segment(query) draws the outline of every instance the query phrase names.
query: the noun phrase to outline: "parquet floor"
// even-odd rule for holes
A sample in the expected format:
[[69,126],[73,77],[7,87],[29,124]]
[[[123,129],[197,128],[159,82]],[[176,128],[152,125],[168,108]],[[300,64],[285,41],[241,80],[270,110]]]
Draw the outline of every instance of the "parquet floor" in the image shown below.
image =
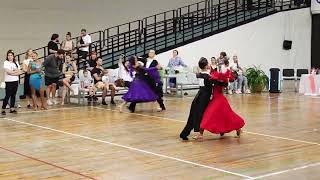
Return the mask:
[[217,135],[205,133],[205,138],[202,142],[191,140],[187,142],[183,142],[177,137],[184,126],[188,115],[192,97],[179,98],[171,97],[166,98],[167,111],[159,113],[154,110],[152,104],[142,104],[137,106],[137,112],[133,114],[126,112],[120,113],[117,108],[108,106],[75,106],[71,105],[64,107],[56,106],[44,112],[35,112],[23,109],[16,115],[10,115],[0,118],[0,179],[8,180],[19,179],[64,179],[68,180],[79,179],[132,179],[137,180],[148,179],[198,179],[202,180],[219,179],[320,179],[320,98],[302,96],[292,93],[277,94],[235,95],[227,96],[233,109],[247,121],[241,138],[235,138],[235,133],[228,134],[222,139]]

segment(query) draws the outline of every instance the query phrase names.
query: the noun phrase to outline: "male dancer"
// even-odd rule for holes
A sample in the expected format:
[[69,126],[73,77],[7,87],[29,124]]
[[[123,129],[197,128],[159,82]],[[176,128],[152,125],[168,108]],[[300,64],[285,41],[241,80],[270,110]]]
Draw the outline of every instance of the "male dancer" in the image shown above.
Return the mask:
[[[163,97],[163,84],[161,80],[160,81],[160,76],[159,74],[155,75],[153,73],[153,75],[146,73],[145,78],[146,81],[153,90],[158,96],[159,97],[157,100],[157,101],[160,106],[160,107],[159,111],[163,111],[166,110],[162,97]],[[146,68],[159,67],[159,64],[157,60],[155,60],[155,55],[156,55],[154,50],[150,50],[148,54],[148,57],[144,63],[144,67]],[[136,103],[131,103],[129,106],[129,110],[132,112],[136,111],[135,110]]]
[[194,132],[200,132],[200,126],[203,114],[206,108],[207,107],[211,97],[213,84],[216,84],[222,86],[227,86],[227,83],[220,82],[215,80],[211,80],[210,77],[211,77],[209,72],[210,68],[210,66],[207,59],[203,57],[199,60],[198,64],[201,71],[198,75],[197,73],[197,78],[200,78],[200,88],[192,103],[187,123],[185,127],[181,133],[180,134],[180,138],[183,140],[188,140],[188,136],[194,128]]

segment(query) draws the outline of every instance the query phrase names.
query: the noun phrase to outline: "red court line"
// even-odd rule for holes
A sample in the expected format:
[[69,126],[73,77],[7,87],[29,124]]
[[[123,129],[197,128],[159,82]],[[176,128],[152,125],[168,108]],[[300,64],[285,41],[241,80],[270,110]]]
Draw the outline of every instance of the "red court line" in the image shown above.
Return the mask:
[[82,174],[82,173],[71,170],[68,169],[51,163],[49,162],[44,161],[27,155],[22,154],[18,152],[5,148],[0,146],[0,149],[2,149],[9,152],[13,153],[17,155],[19,155],[23,157],[25,157],[29,159],[43,163],[47,165],[52,166],[56,168],[61,169],[68,172],[84,177],[92,180],[96,180],[98,179]]

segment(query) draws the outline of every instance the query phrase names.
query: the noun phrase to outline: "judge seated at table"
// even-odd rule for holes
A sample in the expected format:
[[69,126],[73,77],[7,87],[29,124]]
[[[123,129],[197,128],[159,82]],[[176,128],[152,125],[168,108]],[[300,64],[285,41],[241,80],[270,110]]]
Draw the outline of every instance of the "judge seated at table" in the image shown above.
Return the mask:
[[[167,68],[169,72],[169,74],[176,73],[178,73],[180,68],[183,67],[187,67],[187,66],[183,61],[179,55],[178,57],[179,52],[177,50],[173,50],[173,56],[169,61]],[[177,92],[171,89],[174,88],[176,88],[176,78],[174,77],[169,79],[169,85],[171,90],[169,91],[173,94],[174,94]]]

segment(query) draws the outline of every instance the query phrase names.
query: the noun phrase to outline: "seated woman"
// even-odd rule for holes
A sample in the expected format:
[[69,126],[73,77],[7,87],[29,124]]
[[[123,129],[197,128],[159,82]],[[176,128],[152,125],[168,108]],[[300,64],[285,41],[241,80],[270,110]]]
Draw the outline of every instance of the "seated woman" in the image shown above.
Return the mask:
[[130,65],[129,61],[126,60],[124,56],[121,56],[118,63],[119,69],[118,74],[119,80],[123,82],[124,87],[125,87],[129,88],[131,84],[132,80],[133,82],[133,76],[132,78],[129,72],[129,63]]
[[62,49],[67,53],[73,54],[77,52],[76,51],[74,43],[71,37],[71,32],[67,32],[66,37],[66,38],[61,44],[61,49]]
[[[174,70],[178,68],[179,67],[187,67],[187,66],[183,61],[179,55],[178,57],[179,52],[177,50],[173,50],[173,56],[169,61],[167,68],[171,69],[175,69]],[[176,86],[176,78],[170,78],[169,80],[169,84],[170,88],[175,88]],[[175,91],[172,91],[172,93],[175,93]]]
[[38,106],[36,101],[37,101],[36,91],[38,91],[40,93],[41,105],[41,110],[46,110],[46,100],[44,96],[44,92],[45,88],[43,84],[43,78],[42,63],[38,58],[38,54],[35,52],[33,52],[32,56],[31,54],[32,60],[29,64],[27,73],[30,74],[29,83],[31,90],[31,95],[33,104],[32,106],[34,110],[36,110]]
[[107,89],[108,92],[110,89],[111,93],[111,99],[114,99],[116,90],[117,90],[117,88],[115,84],[112,80],[112,78],[111,78],[108,70],[107,69],[103,70],[102,82],[104,83]]
[[77,66],[70,53],[67,53],[65,57],[65,63],[63,64],[62,71],[65,77],[62,81],[63,83],[62,100],[61,105],[64,105],[65,99],[66,94],[68,89],[70,89],[72,95],[74,93],[72,88],[70,84],[75,80],[75,77],[78,71],[77,70]]

